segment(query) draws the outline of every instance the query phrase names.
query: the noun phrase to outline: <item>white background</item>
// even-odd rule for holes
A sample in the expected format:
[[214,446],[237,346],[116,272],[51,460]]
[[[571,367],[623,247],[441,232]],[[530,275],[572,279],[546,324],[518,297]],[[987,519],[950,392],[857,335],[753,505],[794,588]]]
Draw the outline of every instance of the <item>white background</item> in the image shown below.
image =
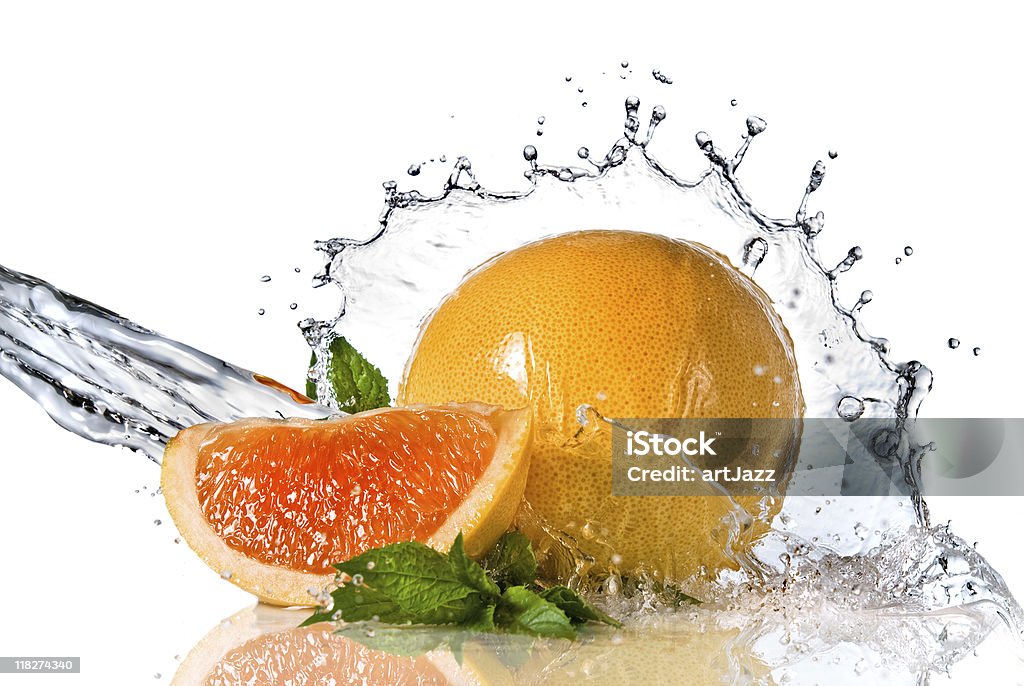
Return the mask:
[[[813,161],[825,157],[829,174],[811,206],[828,216],[819,249],[836,262],[856,243],[866,254],[842,286],[850,304],[865,287],[876,294],[864,317],[870,332],[890,338],[895,359],[920,358],[936,372],[925,415],[1022,417],[1019,306],[1020,21],[1008,3],[929,5],[808,3],[779,12],[772,3],[658,10],[634,4],[445,4],[432,8],[389,3],[372,12],[313,2],[104,2],[0,3],[0,263],[40,277],[208,352],[300,387],[308,353],[293,323],[329,305],[334,294],[312,291],[308,280],[319,263],[313,240],[372,231],[387,178],[433,191],[447,169],[432,164],[414,181],[403,173],[412,161],[467,153],[487,186],[522,186],[521,146],[534,142],[548,161],[571,161],[579,144],[602,151],[621,128],[621,100],[630,93],[670,110],[652,150],[676,170],[696,175],[704,162],[691,141],[704,128],[726,149],[736,144],[747,114],[769,121],[741,175],[749,193],[769,215],[792,215]],[[0,654],[82,655],[86,672],[53,683],[159,683],[208,628],[249,603],[248,596],[216,578],[176,537],[157,495],[158,468],[137,455],[93,445],[59,430],[31,400],[0,382],[0,545]],[[1021,497],[935,503],[936,516],[979,545],[1016,592],[1024,595],[1024,561],[1018,531]],[[0,683],[48,683],[46,677],[0,678]],[[654,82],[653,67],[674,78],[672,87]],[[543,138],[535,136],[537,115],[548,117]],[[964,341],[955,352],[945,345],[951,335]],[[916,252],[896,266],[906,244]]]

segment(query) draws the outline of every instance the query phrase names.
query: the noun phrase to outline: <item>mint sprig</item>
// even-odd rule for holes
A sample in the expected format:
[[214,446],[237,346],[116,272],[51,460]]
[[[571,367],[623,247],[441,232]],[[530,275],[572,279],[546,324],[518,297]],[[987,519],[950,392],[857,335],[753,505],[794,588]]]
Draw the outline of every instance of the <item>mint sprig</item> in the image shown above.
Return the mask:
[[[338,336],[329,343],[329,359],[327,365],[327,377],[340,410],[349,413],[357,413],[390,405],[390,397],[388,391],[388,382],[379,369],[373,365],[342,336]],[[315,401],[324,402],[325,398],[318,397],[316,384],[310,380],[306,386],[306,395]],[[314,352],[310,364],[312,369],[317,363],[317,358]]]
[[388,624],[448,624],[474,631],[499,631],[548,637],[575,638],[577,626],[591,620],[619,627],[620,623],[595,608],[568,587],[558,586],[544,590],[536,585],[537,562],[527,538],[516,531],[504,535],[486,559],[486,569],[466,555],[461,532],[446,555],[418,542],[398,543],[371,550],[335,566],[342,582],[331,594],[332,606],[315,612],[302,626],[328,621],[342,620],[346,622],[373,620]]
[[536,580],[538,565],[529,540],[525,535],[517,531],[505,533],[484,560],[484,567],[494,580],[503,587],[531,584]]
[[541,597],[558,607],[569,619],[574,624],[580,624],[590,621],[596,621],[616,627],[622,627],[621,623],[589,604],[573,590],[565,586],[555,586],[546,589],[540,593]]

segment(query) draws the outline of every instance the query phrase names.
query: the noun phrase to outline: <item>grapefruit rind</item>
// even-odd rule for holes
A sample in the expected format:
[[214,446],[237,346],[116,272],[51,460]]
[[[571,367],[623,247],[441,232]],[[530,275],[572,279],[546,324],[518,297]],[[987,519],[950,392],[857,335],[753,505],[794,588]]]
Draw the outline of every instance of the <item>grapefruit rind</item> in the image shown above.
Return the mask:
[[[527,408],[509,411],[499,409],[493,406],[475,403],[463,403],[457,406],[481,415],[489,420],[498,438],[494,457],[468,496],[426,543],[438,551],[448,551],[457,536],[462,531],[464,549],[471,558],[479,558],[486,554],[510,527],[523,500],[529,468],[529,456],[532,439],[531,422],[532,412]],[[503,454],[510,458],[499,459]]]
[[[333,580],[333,574],[316,574],[264,563],[231,548],[220,538],[204,516],[196,491],[197,458],[203,445],[214,438],[224,424],[206,423],[183,429],[167,444],[162,464],[161,487],[172,519],[185,540],[206,564],[228,581],[256,596],[265,603],[282,606],[312,606],[317,604],[316,596]],[[435,533],[425,543],[440,551],[447,551],[459,531],[463,532],[465,549],[470,556],[481,557],[511,525],[523,497],[529,465],[529,449],[531,438],[531,414],[528,409],[506,410],[490,405],[464,403],[447,406],[478,413],[493,426],[498,439],[492,460],[465,499]],[[230,425],[244,429],[247,425],[264,430],[270,425],[311,428],[324,421],[337,422],[352,421],[395,408],[383,408],[342,418],[323,420],[294,418],[285,420],[264,419],[244,419]],[[415,409],[427,406],[409,406]]]

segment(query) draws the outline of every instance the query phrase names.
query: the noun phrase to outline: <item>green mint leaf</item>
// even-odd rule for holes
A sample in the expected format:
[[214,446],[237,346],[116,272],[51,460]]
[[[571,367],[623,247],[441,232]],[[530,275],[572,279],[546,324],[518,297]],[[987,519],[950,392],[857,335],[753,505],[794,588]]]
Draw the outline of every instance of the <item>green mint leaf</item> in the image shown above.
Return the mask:
[[555,605],[564,612],[573,624],[580,624],[589,621],[598,621],[620,629],[622,624],[608,615],[596,608],[581,597],[574,591],[564,586],[554,586],[541,592],[539,596]]
[[537,561],[532,550],[529,539],[523,534],[514,530],[503,535],[494,548],[485,558],[485,567],[498,585],[503,588],[514,586],[524,586],[533,582],[537,575]]
[[449,552],[449,561],[456,573],[465,585],[477,591],[488,602],[497,602],[502,593],[497,584],[494,583],[480,565],[470,559],[462,545],[462,531],[460,531],[452,544],[452,548]]
[[576,631],[568,617],[558,606],[544,599],[532,591],[522,586],[513,586],[506,589],[494,613],[494,621],[499,629],[514,633],[521,633],[544,637],[554,637],[572,639],[576,637]]
[[363,621],[375,619],[391,623],[399,623],[407,621],[403,608],[386,595],[364,586],[358,587],[349,584],[332,593],[333,605],[330,611],[317,611],[299,626],[303,626],[342,619],[349,621]]
[[[369,551],[335,567],[353,578],[353,583],[347,584],[346,588],[359,588],[355,581],[362,577],[361,586],[367,587],[388,597],[408,615],[405,619],[417,623],[455,623],[463,621],[478,612],[483,604],[475,590],[463,582],[444,555],[421,543],[410,542],[391,545]],[[448,621],[437,621],[439,613]]]
[[[501,631],[549,637],[575,638],[575,625],[591,621],[602,622],[618,628],[621,624],[588,603],[575,592],[564,586],[556,586],[539,592],[527,587],[536,577],[537,563],[527,538],[517,531],[504,535],[487,559],[491,575],[466,555],[462,533],[458,534],[446,555],[418,542],[398,543],[371,550],[334,566],[345,580],[332,594],[332,608],[315,612],[301,626],[340,619],[349,622],[372,621],[387,624],[454,624],[469,632]],[[380,635],[379,644],[394,642],[403,653],[419,652],[428,642],[421,636],[407,629],[397,632],[372,632],[370,638]]]
[[[387,381],[378,368],[373,365],[350,344],[342,335],[332,340],[329,346],[330,360],[328,365],[327,376],[341,411],[351,413],[355,413],[390,405]],[[318,398],[316,384],[307,380],[306,393],[311,399],[323,402],[325,398]],[[314,352],[311,362],[311,367],[316,365],[317,359]]]
[[486,632],[492,632],[496,630],[495,618],[496,604],[491,604],[486,607],[476,616],[461,626],[469,631]]
[[[671,602],[675,607],[679,607],[683,605],[699,605],[703,602],[685,593],[675,586],[659,582],[655,582],[651,588],[654,593]],[[624,577],[623,580],[624,584],[636,583],[636,580],[628,579]]]
[[330,612],[319,612],[305,622],[330,621],[337,612],[343,621],[361,621],[375,619],[385,623],[444,624],[459,624],[476,618],[487,605],[476,589],[466,584],[445,556],[420,542],[397,543],[368,551],[334,567],[353,579],[332,592],[333,606]]
[[676,607],[686,604],[693,605],[699,605],[703,602],[677,589],[673,591],[672,596]]
[[455,573],[464,584],[476,590],[489,603],[497,602],[501,592],[498,586],[491,579],[480,565],[467,556],[464,549],[462,532],[460,532],[453,543],[448,554],[448,559]]

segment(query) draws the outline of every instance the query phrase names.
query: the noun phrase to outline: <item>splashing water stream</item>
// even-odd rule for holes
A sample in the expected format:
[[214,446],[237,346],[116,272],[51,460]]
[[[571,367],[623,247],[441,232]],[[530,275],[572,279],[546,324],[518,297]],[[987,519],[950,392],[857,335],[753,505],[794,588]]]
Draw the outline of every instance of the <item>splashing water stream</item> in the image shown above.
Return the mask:
[[[336,317],[299,323],[319,362],[310,375],[323,399],[331,396],[325,372],[331,339],[341,334],[371,358],[395,388],[422,321],[468,272],[496,255],[540,238],[577,229],[637,229],[702,243],[724,255],[767,292],[793,339],[808,417],[891,418],[890,459],[897,462],[907,485],[905,497],[787,498],[769,533],[750,550],[735,544],[749,526],[750,514],[736,507],[716,539],[741,568],[689,580],[687,589],[709,601],[699,609],[672,610],[653,593],[620,593],[624,580],[612,575],[593,590],[610,609],[651,627],[679,620],[741,627],[748,643],[772,639],[771,661],[781,669],[847,642],[861,643],[882,662],[899,657],[914,674],[946,669],[990,633],[995,616],[1020,637],[1024,616],[997,573],[969,546],[943,526],[933,526],[918,486],[925,450],[905,438],[931,385],[931,371],[918,361],[891,361],[886,340],[867,335],[857,315],[873,296],[866,290],[850,308],[839,303],[836,281],[863,257],[855,245],[837,265],[824,264],[814,241],[824,228],[824,213],[809,210],[811,197],[825,179],[825,163],[815,162],[793,220],[770,219],[755,209],[736,177],[754,138],[766,130],[765,120],[750,116],[736,154],[728,155],[703,131],[695,141],[711,164],[695,181],[679,178],[648,151],[648,146],[667,112],[656,106],[643,127],[637,98],[626,99],[624,133],[601,158],[580,147],[581,167],[543,164],[536,146],[525,146],[527,187],[521,191],[495,192],[479,183],[467,158],[460,157],[440,194],[432,196],[385,182],[385,207],[377,230],[369,240],[334,238],[316,243],[327,262],[313,283],[339,287],[342,301]],[[228,421],[247,416],[329,417],[332,408],[303,402],[265,378],[168,339],[29,276],[0,267],[0,372],[40,403],[59,425],[88,439],[141,451],[158,461],[164,444],[181,428],[203,421]],[[951,626],[958,627],[955,645],[949,640]],[[590,409],[604,425],[598,405]],[[909,644],[921,649],[904,655]],[[892,643],[876,639],[881,631]]]
[[251,416],[323,418],[330,413],[325,407],[299,402],[268,379],[161,336],[96,305],[59,290],[45,282],[0,266],[0,372],[38,402],[60,426],[91,441],[138,450],[159,463],[165,443],[184,427],[208,421],[229,421]]

